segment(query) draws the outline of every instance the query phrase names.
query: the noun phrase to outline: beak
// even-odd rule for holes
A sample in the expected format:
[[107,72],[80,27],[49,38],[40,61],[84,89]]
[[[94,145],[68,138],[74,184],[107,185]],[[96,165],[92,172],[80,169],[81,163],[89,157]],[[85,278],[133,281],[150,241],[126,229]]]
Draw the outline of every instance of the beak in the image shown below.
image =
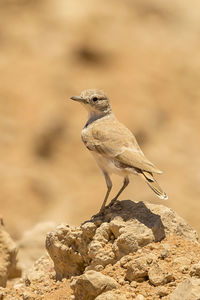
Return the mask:
[[82,102],[84,102],[84,99],[82,97],[78,96],[73,96],[69,98],[73,100],[75,101]]

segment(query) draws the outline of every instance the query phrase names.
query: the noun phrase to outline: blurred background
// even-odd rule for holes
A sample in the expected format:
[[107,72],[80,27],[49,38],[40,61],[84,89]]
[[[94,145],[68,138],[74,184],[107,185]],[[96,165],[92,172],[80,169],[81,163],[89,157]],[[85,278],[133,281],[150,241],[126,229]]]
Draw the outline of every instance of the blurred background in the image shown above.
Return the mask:
[[[146,156],[164,172],[158,181],[169,196],[169,201],[161,202],[140,178],[133,177],[130,184],[120,199],[128,199],[167,205],[176,211],[200,232],[200,80],[200,3],[196,0],[192,4],[186,0],[155,1],[151,0],[112,0],[108,1],[84,0],[0,0],[0,194],[0,213],[3,217],[8,231],[15,239],[19,239],[24,231],[43,221],[53,221],[59,223],[79,224],[99,210],[106,191],[106,185],[103,177],[92,156],[81,142],[80,133],[87,119],[87,112],[80,105],[69,100],[70,96],[79,94],[83,90],[89,88],[100,88],[105,90],[111,100],[113,109],[118,119],[130,128],[135,135]],[[114,185],[112,196],[122,184],[122,178],[112,175]]]

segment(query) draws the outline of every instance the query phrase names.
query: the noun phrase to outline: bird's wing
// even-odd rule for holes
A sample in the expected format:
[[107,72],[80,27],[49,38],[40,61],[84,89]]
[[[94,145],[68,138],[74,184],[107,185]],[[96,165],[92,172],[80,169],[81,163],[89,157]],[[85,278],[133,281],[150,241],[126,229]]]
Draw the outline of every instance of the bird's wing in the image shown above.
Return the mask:
[[124,151],[120,154],[115,157],[115,159],[116,159],[122,163],[130,167],[134,167],[143,171],[145,171],[155,173],[163,173],[145,157],[143,153],[139,152],[137,152],[129,148],[128,149],[124,149]]
[[131,167],[145,171],[149,172],[158,173],[163,173],[158,169],[145,157],[138,144],[135,138],[128,128],[127,128],[120,123],[116,124],[118,126],[108,126],[104,123],[105,124],[98,124],[98,126],[94,126],[91,130],[90,137],[90,142],[83,139],[84,142],[88,148],[90,150],[115,160],[119,163],[123,165],[123,167]]

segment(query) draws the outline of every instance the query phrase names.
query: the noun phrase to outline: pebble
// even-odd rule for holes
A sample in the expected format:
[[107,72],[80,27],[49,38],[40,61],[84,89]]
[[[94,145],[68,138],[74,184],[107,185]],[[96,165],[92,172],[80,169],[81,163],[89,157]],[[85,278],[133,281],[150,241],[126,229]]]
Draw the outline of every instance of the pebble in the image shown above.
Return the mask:
[[135,299],[138,300],[145,300],[144,296],[140,294],[139,293]]
[[167,258],[169,255],[169,251],[166,249],[162,250],[162,251],[160,255],[160,258],[163,259]]
[[125,282],[123,278],[119,278],[118,281],[118,282],[120,285],[124,285],[125,283]]
[[157,291],[157,295],[161,297],[167,296],[169,292],[168,291],[167,287],[163,286],[162,286],[158,288]]
[[136,288],[138,285],[139,284],[135,281],[132,281],[130,284],[131,287]]

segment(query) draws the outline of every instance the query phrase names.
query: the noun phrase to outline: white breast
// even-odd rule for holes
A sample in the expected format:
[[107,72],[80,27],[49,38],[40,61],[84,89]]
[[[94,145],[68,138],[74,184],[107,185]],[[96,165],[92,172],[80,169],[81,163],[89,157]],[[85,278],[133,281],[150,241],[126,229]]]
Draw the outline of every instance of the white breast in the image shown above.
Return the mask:
[[131,173],[133,174],[134,173],[133,169],[129,168],[118,168],[111,159],[105,157],[100,154],[92,152],[91,152],[93,155],[97,163],[101,169],[106,171],[106,172],[110,174],[113,173],[117,174],[124,177],[125,176]]

